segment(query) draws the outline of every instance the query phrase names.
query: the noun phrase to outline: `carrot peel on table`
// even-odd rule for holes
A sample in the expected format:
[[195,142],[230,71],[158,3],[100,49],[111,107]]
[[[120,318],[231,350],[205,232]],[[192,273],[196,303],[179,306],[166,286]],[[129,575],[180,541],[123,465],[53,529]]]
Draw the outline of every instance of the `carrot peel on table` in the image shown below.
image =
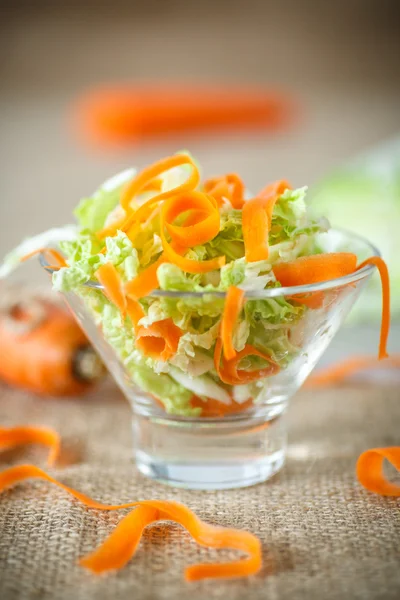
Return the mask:
[[341,383],[353,375],[366,370],[370,370],[376,368],[395,368],[400,369],[400,355],[391,355],[385,359],[383,364],[374,356],[361,356],[351,356],[344,360],[322,369],[318,370],[309,377],[304,385],[305,388],[309,389],[329,387]]
[[357,477],[361,485],[370,491],[383,496],[400,496],[400,485],[392,483],[386,478],[383,472],[383,464],[385,459],[391,463],[400,472],[400,447],[387,447],[385,448],[376,448],[370,449],[361,454],[358,460],[356,468]]
[[57,461],[60,450],[60,436],[54,429],[34,426],[25,426],[27,425],[7,428],[0,427],[0,450],[12,449],[21,445],[36,444],[47,446],[49,450],[47,461],[49,465],[53,465]]
[[190,509],[180,503],[158,500],[142,501],[111,505],[98,502],[76,490],[65,485],[39,468],[32,465],[20,465],[6,470],[0,473],[0,493],[28,479],[42,479],[59,487],[89,508],[111,511],[127,508],[136,508],[122,519],[114,531],[98,549],[80,560],[80,564],[95,573],[99,573],[123,567],[134,554],[144,529],[150,523],[161,520],[170,520],[182,525],[199,544],[207,547],[236,549],[249,554],[248,558],[220,564],[216,563],[194,565],[187,568],[185,574],[188,581],[220,577],[239,577],[252,575],[260,570],[262,563],[261,545],[260,540],[249,532],[209,525],[200,520]]

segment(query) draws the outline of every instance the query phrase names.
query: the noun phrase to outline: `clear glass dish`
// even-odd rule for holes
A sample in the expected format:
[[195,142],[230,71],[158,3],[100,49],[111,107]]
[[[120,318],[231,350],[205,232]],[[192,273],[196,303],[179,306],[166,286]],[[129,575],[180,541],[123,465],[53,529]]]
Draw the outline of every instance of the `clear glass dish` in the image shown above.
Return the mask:
[[[282,296],[304,307],[301,318],[288,327],[260,320],[259,327],[272,332],[279,330],[290,343],[279,357],[281,369],[258,378],[251,383],[252,397],[246,398],[250,391],[237,390],[221,381],[217,382],[235,399],[228,408],[222,406],[223,416],[213,402],[211,411],[207,401],[200,397],[194,398],[195,405],[203,408],[203,416],[187,417],[168,413],[150,390],[142,389],[131,375],[126,363],[104,336],[100,323],[96,323],[89,308],[91,293],[100,293],[102,288],[97,282],[89,282],[82,287],[81,293],[66,293],[65,298],[79,323],[131,405],[133,412],[133,433],[134,455],[138,469],[148,477],[176,486],[194,489],[219,489],[243,487],[267,480],[281,469],[285,461],[287,437],[285,414],[290,397],[299,389],[318,361],[342,323],[374,270],[372,265],[342,278],[311,285],[275,288],[246,293],[245,302],[270,302]],[[380,253],[369,242],[351,233],[339,229],[321,235],[320,245],[324,252],[353,251],[360,260]],[[157,289],[150,297],[164,296],[175,302],[197,299],[199,312],[204,303],[213,303],[219,313],[223,310],[225,293],[165,292]],[[40,263],[51,274],[53,270],[42,253]],[[246,369],[246,357],[239,368]],[[160,386],[163,380],[160,374]]]

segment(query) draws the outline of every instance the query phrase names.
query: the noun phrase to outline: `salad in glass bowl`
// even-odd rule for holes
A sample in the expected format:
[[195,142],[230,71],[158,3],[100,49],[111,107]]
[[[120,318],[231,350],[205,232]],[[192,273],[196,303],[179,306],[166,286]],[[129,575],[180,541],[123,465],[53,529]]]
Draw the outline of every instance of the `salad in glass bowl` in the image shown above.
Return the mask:
[[[284,417],[288,400],[305,380],[338,329],[375,267],[379,268],[384,286],[384,315],[379,356],[385,357],[388,328],[388,292],[387,271],[378,251],[366,241],[346,231],[331,230],[326,219],[312,219],[307,211],[305,187],[294,189],[283,179],[272,183],[253,196],[236,173],[201,180],[199,164],[187,153],[182,152],[152,164],[138,173],[130,169],[103,184],[93,196],[82,200],[75,211],[78,227],[52,231],[44,241],[51,249],[41,249],[41,265],[52,274],[53,288],[64,294],[76,317],[133,407],[134,451],[138,468],[148,476],[176,485],[201,489],[211,489],[244,486],[267,479],[282,467],[285,457],[286,431]],[[44,244],[41,238],[23,246],[23,252],[34,251]],[[20,258],[21,250],[16,249],[5,264],[11,264]]]

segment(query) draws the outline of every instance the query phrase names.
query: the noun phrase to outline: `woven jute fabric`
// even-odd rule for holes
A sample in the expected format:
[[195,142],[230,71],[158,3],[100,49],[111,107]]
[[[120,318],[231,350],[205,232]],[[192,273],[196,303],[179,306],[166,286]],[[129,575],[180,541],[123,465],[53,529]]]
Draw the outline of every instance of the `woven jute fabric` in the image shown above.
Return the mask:
[[[180,526],[162,523],[149,527],[133,560],[119,573],[96,577],[77,565],[78,558],[97,547],[118,522],[124,511],[108,513],[86,509],[59,489],[44,482],[27,482],[2,494],[0,500],[0,600],[27,599],[65,600],[197,599],[206,598],[293,600],[400,599],[400,504],[398,499],[378,497],[362,489],[355,479],[356,457],[366,448],[400,444],[400,392],[394,388],[341,388],[336,390],[301,393],[293,399],[289,413],[290,444],[287,464],[281,473],[265,484],[234,491],[198,492],[173,489],[146,479],[136,471],[132,459],[131,419],[129,407],[110,382],[83,399],[43,400],[6,388],[0,388],[0,423],[5,426],[26,423],[51,425],[59,431],[63,439],[62,464],[50,471],[67,484],[105,502],[123,502],[136,499],[164,498],[184,502],[210,523],[247,529],[262,539],[264,565],[261,573],[254,577],[239,580],[186,583],[183,578],[184,566],[201,560],[226,559],[236,556],[235,552],[210,550],[198,546]],[[23,461],[44,466],[45,450],[31,447],[1,454],[1,469]]]

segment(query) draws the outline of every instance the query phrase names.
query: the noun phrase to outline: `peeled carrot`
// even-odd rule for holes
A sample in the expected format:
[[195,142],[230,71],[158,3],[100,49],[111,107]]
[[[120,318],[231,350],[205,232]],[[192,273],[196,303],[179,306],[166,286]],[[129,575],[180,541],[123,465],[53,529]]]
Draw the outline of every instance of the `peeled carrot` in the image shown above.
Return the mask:
[[234,128],[250,127],[260,129],[275,130],[286,126],[293,120],[294,106],[287,96],[264,89],[246,86],[220,86],[209,84],[197,85],[155,83],[146,85],[124,85],[104,87],[87,92],[78,102],[75,110],[76,130],[79,136],[97,144],[128,144],[148,137],[179,133],[212,131]]
[[[224,383],[232,385],[238,385],[248,383],[259,380],[263,378],[269,377],[279,372],[280,368],[273,360],[270,356],[259,351],[248,343],[243,350],[236,353],[234,358],[228,361],[223,358],[221,364],[222,348],[222,339],[218,337],[215,348],[214,357],[214,362],[215,368],[220,378]],[[242,370],[238,368],[241,360],[247,356],[258,356],[262,358],[268,363],[268,367],[251,371]]]
[[387,343],[390,326],[390,287],[388,269],[386,264],[381,257],[373,256],[362,262],[357,268],[358,271],[368,265],[373,265],[377,267],[380,275],[382,288],[382,313],[381,328],[379,350],[379,360],[388,357],[387,350]]
[[183,332],[180,328],[175,325],[171,318],[152,323],[149,327],[140,327],[137,329],[135,346],[142,351],[145,356],[164,361],[170,359],[177,351],[180,338]]
[[132,502],[118,505],[109,505],[98,502],[76,490],[66,486],[37,467],[30,465],[20,465],[6,470],[0,473],[0,492],[28,479],[42,479],[56,485],[77,499],[89,508],[109,511],[137,507],[151,510],[140,510],[139,514],[131,513],[122,520],[114,531],[96,551],[81,559],[80,563],[96,574],[123,567],[135,552],[143,530],[146,525],[157,520],[171,520],[182,525],[198,543],[207,547],[236,549],[249,554],[248,558],[221,564],[214,563],[194,565],[186,569],[185,576],[188,581],[219,577],[238,577],[247,576],[257,573],[262,566],[261,545],[257,537],[245,531],[218,527],[206,524],[184,505],[175,502],[156,500]]
[[15,426],[17,427],[6,428],[0,427],[0,450],[10,449],[21,445],[32,444],[40,444],[49,447],[49,452],[47,461],[49,466],[53,465],[56,461],[58,457],[60,448],[60,437],[56,431],[50,428],[31,426]]
[[58,306],[36,299],[16,304],[0,315],[0,342],[2,353],[0,364],[0,379],[11,385],[23,388],[37,394],[55,396],[73,395],[86,392],[104,372],[99,359],[71,314]]
[[227,293],[221,322],[221,328],[220,333],[223,346],[224,357],[228,360],[235,359],[236,351],[233,344],[233,337],[234,329],[242,309],[244,298],[244,291],[234,286],[231,285]]
[[400,485],[393,484],[386,478],[383,472],[383,465],[384,459],[387,459],[396,469],[400,471],[400,447],[387,447],[385,448],[378,448],[370,449],[361,454],[357,462],[356,471],[358,479],[361,485],[370,491],[385,496],[400,496]]
[[211,195],[216,198],[219,205],[222,205],[223,198],[228,199],[234,209],[242,209],[244,202],[245,187],[241,178],[236,173],[232,173],[226,175],[206,180],[204,183],[204,190]]
[[123,316],[126,314],[127,302],[121,278],[115,266],[111,263],[105,263],[96,270],[95,275],[102,286],[106,295],[111,302],[114,303],[121,312]]
[[323,369],[318,370],[316,373],[311,375],[307,380],[304,387],[308,389],[329,387],[341,383],[349,377],[360,371],[373,369],[377,367],[382,368],[400,368],[400,355],[391,355],[385,359],[383,366],[376,357],[370,356],[354,356],[350,357],[345,360]]
[[244,203],[243,207],[242,216],[243,237],[245,246],[245,255],[247,262],[253,262],[268,259],[269,253],[269,249],[268,240],[271,227],[273,210],[275,204],[278,199],[286,189],[290,189],[290,185],[285,180],[279,180],[267,186],[254,198]]
[[353,273],[357,267],[357,258],[355,254],[349,253],[327,253],[301,257],[289,262],[283,262],[273,265],[273,271],[276,278],[284,287],[312,284],[335,279]]

